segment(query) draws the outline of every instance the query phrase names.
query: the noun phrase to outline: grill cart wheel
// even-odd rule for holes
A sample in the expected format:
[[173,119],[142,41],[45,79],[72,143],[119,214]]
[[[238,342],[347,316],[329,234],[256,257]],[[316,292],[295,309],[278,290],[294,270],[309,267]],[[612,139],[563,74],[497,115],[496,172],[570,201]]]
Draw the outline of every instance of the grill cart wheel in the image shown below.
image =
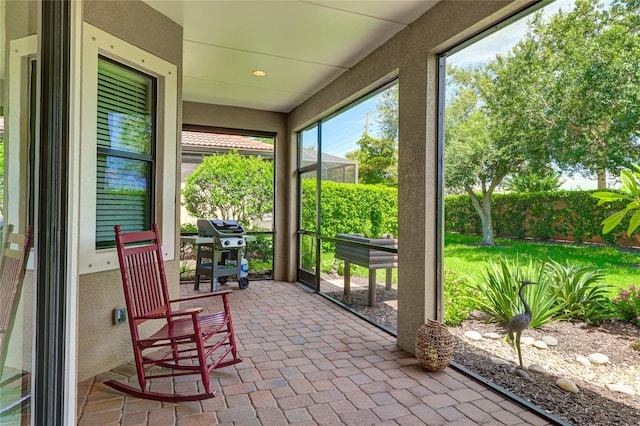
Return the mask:
[[238,280],[239,288],[243,290],[249,287],[249,282],[248,278],[244,277],[243,277]]
[[218,282],[218,284],[223,285],[227,283],[228,279],[226,276],[222,276],[224,277],[219,277],[217,278]]

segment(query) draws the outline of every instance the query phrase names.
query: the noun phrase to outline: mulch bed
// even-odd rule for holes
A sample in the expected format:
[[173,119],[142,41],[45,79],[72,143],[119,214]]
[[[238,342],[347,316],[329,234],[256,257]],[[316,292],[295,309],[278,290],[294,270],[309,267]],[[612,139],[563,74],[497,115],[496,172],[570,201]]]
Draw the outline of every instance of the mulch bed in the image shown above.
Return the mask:
[[[508,368],[494,364],[489,358],[496,355],[488,352],[479,344],[462,337],[464,330],[475,330],[483,333],[492,331],[504,334],[504,330],[497,324],[487,324],[477,319],[472,319],[450,329],[455,337],[454,361],[488,380],[566,421],[576,425],[640,425],[640,395],[633,396],[611,391],[590,377],[570,377],[578,386],[580,391],[574,394],[562,390],[555,383],[559,376],[552,374],[530,374],[530,379],[526,380],[509,373]],[[558,321],[531,332],[548,334],[557,338],[562,344],[545,354],[552,357],[560,364],[575,365],[574,361],[577,354],[585,356],[597,352],[607,353],[612,363],[623,368],[624,374],[635,374],[635,384],[640,381],[640,352],[631,346],[640,336],[640,328],[617,321],[609,321],[599,325],[588,325],[581,323]],[[397,300],[396,290],[388,291],[379,286],[377,290],[377,303],[375,307],[368,307],[368,291],[352,290],[347,299],[340,291],[327,294],[344,303],[378,323],[393,330],[397,330],[397,315],[392,302]]]

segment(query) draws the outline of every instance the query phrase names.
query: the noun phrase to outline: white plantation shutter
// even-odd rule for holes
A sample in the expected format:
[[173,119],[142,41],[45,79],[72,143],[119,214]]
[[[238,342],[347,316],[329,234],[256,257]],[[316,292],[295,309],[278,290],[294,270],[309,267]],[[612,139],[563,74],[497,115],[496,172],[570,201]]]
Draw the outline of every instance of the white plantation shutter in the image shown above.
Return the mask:
[[114,246],[114,225],[121,225],[124,232],[136,231],[150,229],[153,215],[153,189],[155,130],[155,99],[156,83],[154,78],[101,57],[98,62],[97,153],[96,247],[101,248]]

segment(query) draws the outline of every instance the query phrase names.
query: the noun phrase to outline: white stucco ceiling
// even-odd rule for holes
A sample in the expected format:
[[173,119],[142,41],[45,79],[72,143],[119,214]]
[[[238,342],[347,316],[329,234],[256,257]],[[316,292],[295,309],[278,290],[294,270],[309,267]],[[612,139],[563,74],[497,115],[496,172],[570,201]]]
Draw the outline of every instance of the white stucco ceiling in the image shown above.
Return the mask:
[[[183,100],[284,112],[288,112],[334,79],[436,4],[439,0],[315,1],[263,1],[144,0],[150,5],[184,27]],[[254,77],[251,72],[257,69],[267,71],[266,77]]]

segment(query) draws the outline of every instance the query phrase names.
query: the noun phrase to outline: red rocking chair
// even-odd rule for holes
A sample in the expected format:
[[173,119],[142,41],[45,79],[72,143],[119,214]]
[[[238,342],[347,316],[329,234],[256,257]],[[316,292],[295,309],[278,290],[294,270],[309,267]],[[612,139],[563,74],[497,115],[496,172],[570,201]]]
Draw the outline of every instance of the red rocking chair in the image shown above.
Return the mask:
[[28,226],[25,234],[13,233],[13,225],[7,225],[4,231],[4,236],[0,250],[0,395],[10,395],[3,403],[8,403],[0,408],[0,414],[8,412],[27,403],[31,397],[28,391],[29,374],[23,371],[5,367],[5,363],[7,356],[9,339],[13,326],[22,290],[23,279],[31,244],[32,228]]
[[[170,300],[167,285],[157,225],[153,223],[153,230],[122,234],[119,226],[115,226],[115,235],[137,373],[140,389],[112,380],[104,383],[108,386],[127,394],[146,399],[170,402],[194,401],[212,398],[217,394],[211,388],[209,374],[213,369],[235,364],[243,361],[238,357],[228,298],[230,290]],[[199,374],[204,387],[203,393],[185,395],[154,392],[149,389],[149,380],[165,377],[172,377]],[[202,307],[183,310],[171,310],[171,304],[209,297],[221,298],[223,311],[204,315]],[[160,329],[148,337],[141,336],[138,326],[147,321],[159,323]],[[149,374],[149,370],[155,366],[165,367],[171,370],[165,373]]]

